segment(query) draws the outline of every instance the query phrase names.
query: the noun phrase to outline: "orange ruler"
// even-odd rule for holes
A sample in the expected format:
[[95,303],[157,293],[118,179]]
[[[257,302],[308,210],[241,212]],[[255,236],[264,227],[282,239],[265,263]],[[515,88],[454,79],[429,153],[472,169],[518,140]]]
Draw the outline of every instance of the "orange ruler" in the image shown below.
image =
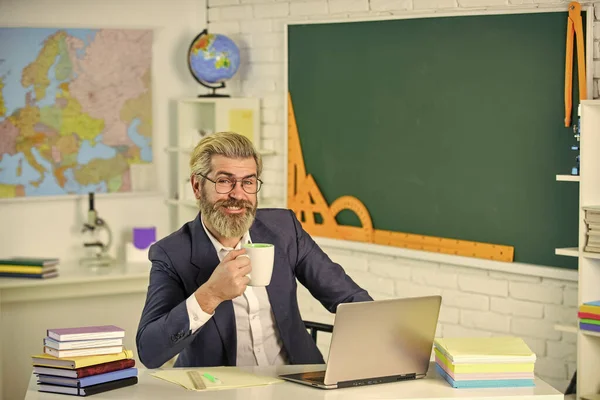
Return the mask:
[[[568,8],[568,13],[566,43],[565,82],[565,127],[569,127],[571,123],[572,105],[572,91],[573,55],[574,37],[576,38],[577,46],[577,59],[578,73],[579,95],[580,101],[587,98],[585,57],[584,40],[581,13],[581,5],[577,2],[570,2]],[[590,30],[592,27],[588,27]]]

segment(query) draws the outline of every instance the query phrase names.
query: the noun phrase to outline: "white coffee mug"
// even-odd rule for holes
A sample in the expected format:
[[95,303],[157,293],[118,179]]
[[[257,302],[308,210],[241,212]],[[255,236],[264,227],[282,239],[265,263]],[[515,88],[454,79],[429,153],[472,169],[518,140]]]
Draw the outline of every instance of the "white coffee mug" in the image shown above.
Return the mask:
[[242,248],[246,249],[246,254],[250,257],[252,271],[248,276],[250,279],[249,286],[268,286],[271,280],[274,263],[274,244],[258,243],[249,243],[242,246]]

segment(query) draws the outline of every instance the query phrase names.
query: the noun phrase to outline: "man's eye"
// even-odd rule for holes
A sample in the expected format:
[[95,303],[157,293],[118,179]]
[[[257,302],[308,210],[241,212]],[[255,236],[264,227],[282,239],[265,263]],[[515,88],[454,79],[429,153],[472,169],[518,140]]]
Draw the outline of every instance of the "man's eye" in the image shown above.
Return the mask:
[[231,184],[231,180],[225,178],[221,178],[217,180],[217,183],[222,184]]
[[252,180],[244,180],[242,185],[251,186],[256,184],[256,181]]

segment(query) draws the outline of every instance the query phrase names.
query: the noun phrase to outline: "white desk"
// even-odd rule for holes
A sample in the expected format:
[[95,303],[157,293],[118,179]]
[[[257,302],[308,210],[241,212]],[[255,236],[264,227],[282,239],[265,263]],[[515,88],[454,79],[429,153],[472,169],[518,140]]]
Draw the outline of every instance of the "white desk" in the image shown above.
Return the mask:
[[94,272],[76,265],[65,263],[59,266],[60,277],[45,280],[5,278],[0,279],[0,400],[10,400],[22,397],[28,385],[28,375],[31,371],[31,355],[43,352],[43,339],[48,328],[87,325],[114,324],[126,329],[125,345],[131,349],[135,349],[135,336],[148,285],[149,263],[124,265],[120,264],[100,272]]
[[[94,400],[115,399],[161,399],[244,400],[302,400],[306,399],[341,400],[375,399],[384,400],[415,400],[420,399],[437,400],[460,399],[495,400],[563,400],[565,396],[541,380],[536,379],[536,388],[471,389],[454,389],[438,375],[432,365],[427,378],[418,380],[376,385],[366,387],[323,390],[289,382],[277,383],[273,385],[198,393],[150,376],[151,370],[139,369],[139,381],[137,385],[94,395]],[[295,366],[243,368],[254,373],[275,376],[279,373],[290,373],[323,369],[318,364],[308,366]],[[55,400],[66,396],[37,392],[36,377],[32,375],[24,400]]]

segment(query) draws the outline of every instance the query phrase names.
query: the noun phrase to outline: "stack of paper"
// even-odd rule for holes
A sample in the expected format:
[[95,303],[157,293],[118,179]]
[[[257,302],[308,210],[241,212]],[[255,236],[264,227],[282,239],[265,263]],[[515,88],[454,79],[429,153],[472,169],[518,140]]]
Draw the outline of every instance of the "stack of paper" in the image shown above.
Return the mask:
[[62,393],[80,396],[85,396],[136,384],[138,378],[132,351],[123,349],[124,330],[115,326],[96,326],[56,329],[49,329],[44,340],[44,354],[34,355],[32,359],[34,372],[38,378],[38,390],[42,392]]
[[522,339],[515,337],[490,337],[488,338],[439,338],[434,341],[434,348],[437,372],[453,387],[458,388],[520,387],[534,387],[534,368],[536,356],[529,348]]
[[587,302],[580,306],[578,314],[579,320],[579,329],[587,331],[600,332],[600,301],[593,301],[591,302]]

